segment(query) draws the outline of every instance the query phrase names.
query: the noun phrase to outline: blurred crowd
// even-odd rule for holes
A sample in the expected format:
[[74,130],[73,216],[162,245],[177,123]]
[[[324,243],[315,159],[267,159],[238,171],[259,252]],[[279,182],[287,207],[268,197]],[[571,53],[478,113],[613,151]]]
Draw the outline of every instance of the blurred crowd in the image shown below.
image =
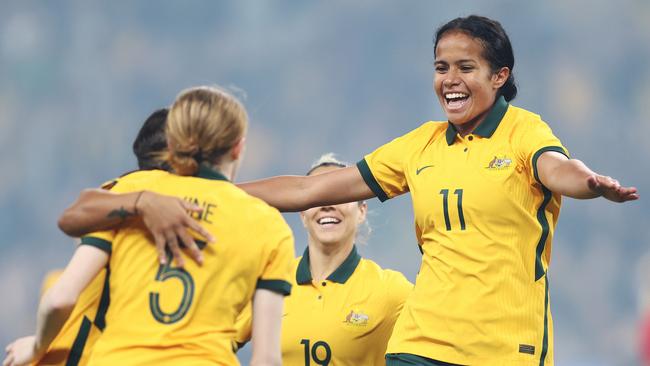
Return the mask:
[[[431,89],[433,29],[453,17],[477,12],[500,20],[511,36],[516,55],[515,71],[521,92],[513,104],[539,111],[574,156],[639,188],[642,200],[623,208],[604,202],[565,201],[555,240],[550,279],[556,339],[555,359],[558,365],[635,365],[650,358],[650,260],[650,206],[643,197],[650,184],[647,108],[650,97],[650,3],[643,0],[580,2],[553,1],[529,3],[502,1],[440,3],[436,2],[272,2],[236,1],[144,2],[108,2],[67,0],[59,2],[5,1],[0,16],[0,167],[4,173],[0,183],[0,232],[0,292],[6,295],[0,314],[0,345],[32,330],[40,280],[49,269],[62,266],[72,250],[72,242],[56,229],[56,218],[82,188],[95,186],[136,166],[129,146],[147,113],[170,103],[178,90],[191,85],[214,83],[227,86],[244,100],[251,115],[251,135],[241,180],[280,174],[299,174],[322,152],[333,151],[353,163],[376,147],[430,119],[443,118]],[[407,198],[387,203],[370,202],[372,235],[360,251],[385,267],[397,269],[414,281],[420,256],[412,232],[412,213]],[[305,240],[298,235],[296,252],[302,252]],[[300,225],[295,215],[286,216],[296,229]]]

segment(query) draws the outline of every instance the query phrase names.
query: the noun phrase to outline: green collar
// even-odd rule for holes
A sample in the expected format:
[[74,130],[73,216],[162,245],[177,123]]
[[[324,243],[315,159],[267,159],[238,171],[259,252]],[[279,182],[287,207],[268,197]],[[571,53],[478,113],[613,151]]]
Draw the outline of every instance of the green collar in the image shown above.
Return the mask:
[[[357,253],[356,246],[353,246],[352,250],[348,256],[336,270],[326,278],[327,280],[343,284],[346,282],[353,273],[361,260],[361,256]],[[299,263],[296,273],[296,280],[299,285],[311,283],[312,279],[310,269],[309,250],[307,246]]]
[[222,173],[213,169],[205,164],[200,164],[199,169],[196,175],[197,177],[214,180],[218,180],[229,181]]
[[[499,96],[486,117],[472,133],[479,136],[489,138],[494,133],[501,121],[507,110],[509,105],[503,96]],[[454,143],[456,135],[458,131],[452,123],[448,121],[448,127],[446,133],[446,138],[448,145],[452,145]]]

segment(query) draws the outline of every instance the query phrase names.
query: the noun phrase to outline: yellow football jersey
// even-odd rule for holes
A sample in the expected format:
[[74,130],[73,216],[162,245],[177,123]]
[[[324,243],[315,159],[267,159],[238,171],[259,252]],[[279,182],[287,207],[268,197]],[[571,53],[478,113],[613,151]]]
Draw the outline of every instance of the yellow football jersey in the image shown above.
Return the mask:
[[[72,366],[84,366],[88,361],[90,352],[104,327],[104,318],[108,303],[108,289],[106,279],[106,271],[102,270],[80,295],[70,316],[48,348],[46,354],[37,362],[32,365],[47,366],[63,365]],[[60,277],[62,270],[56,270],[47,274],[43,282],[41,292],[42,296]],[[139,171],[128,172],[117,178],[103,183],[100,187],[109,191],[121,178]]]
[[[344,262],[325,281],[313,281],[311,274],[308,248],[302,256],[294,261],[295,274],[292,295],[286,298],[282,327],[282,364],[296,366],[323,365],[350,366],[362,366],[385,365],[384,356],[387,344],[395,322],[413,286],[400,272],[382,269],[373,261],[361,258],[354,247]],[[250,307],[238,321],[238,343],[244,343],[250,336]]]
[[550,261],[551,243],[560,208],[561,196],[551,192],[540,183],[536,169],[537,158],[545,151],[556,151],[568,156],[567,151],[538,115],[510,105],[500,96],[482,124],[471,134],[461,137],[450,123],[430,122],[374,151],[356,164],[366,182],[381,201],[410,191],[422,250],[422,262],[414,290],[404,307],[388,346],[387,353],[406,353],[455,364],[486,365],[553,365],[553,337],[546,272]]
[[[33,365],[44,366],[64,365],[69,366],[81,366],[86,365],[93,346],[104,327],[104,318],[108,303],[108,290],[106,286],[106,273],[103,269],[80,295],[68,319],[50,345],[45,355]],[[57,281],[62,273],[62,269],[48,273],[45,277],[41,291],[42,295]]]
[[230,344],[235,334],[234,319],[251,299],[256,288],[268,289],[285,295],[290,292],[291,261],[293,257],[293,239],[291,231],[279,212],[262,201],[245,193],[220,174],[202,166],[197,177],[181,177],[161,171],[136,172],[120,179],[112,190],[116,192],[130,192],[144,189],[185,199],[203,207],[203,213],[193,215],[219,241],[203,245],[204,263],[201,268],[188,258],[184,270],[171,264],[159,265],[153,242],[140,220],[111,232],[97,233],[83,239],[82,244],[93,245],[110,253],[109,270],[110,305],[106,317],[107,327],[93,349],[89,365],[239,365]]

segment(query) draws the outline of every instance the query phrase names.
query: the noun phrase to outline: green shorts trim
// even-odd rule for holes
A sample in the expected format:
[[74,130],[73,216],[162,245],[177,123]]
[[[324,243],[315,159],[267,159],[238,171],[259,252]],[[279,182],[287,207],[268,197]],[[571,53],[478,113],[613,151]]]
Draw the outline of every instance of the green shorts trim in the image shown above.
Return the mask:
[[463,365],[454,364],[435,360],[419,356],[413,354],[401,353],[386,354],[386,366],[461,366]]

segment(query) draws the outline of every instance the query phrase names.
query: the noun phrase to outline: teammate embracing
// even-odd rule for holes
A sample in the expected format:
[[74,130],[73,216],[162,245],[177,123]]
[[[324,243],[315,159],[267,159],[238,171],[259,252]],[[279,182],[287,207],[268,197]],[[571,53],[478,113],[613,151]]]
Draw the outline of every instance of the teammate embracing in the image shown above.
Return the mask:
[[[100,232],[84,237],[59,281],[48,291],[40,305],[35,336],[20,339],[8,347],[6,365],[21,365],[41,357],[69,315],[79,295],[92,279],[107,265],[110,302],[105,318],[107,326],[90,355],[89,365],[179,365],[238,365],[231,347],[235,318],[246,304],[253,300],[253,364],[280,365],[279,333],[283,299],[290,291],[290,262],[293,257],[293,235],[278,211],[239,189],[229,181],[236,174],[244,147],[247,117],[244,107],[231,95],[215,87],[199,87],[183,91],[170,109],[166,132],[169,148],[167,160],[178,175],[158,170],[136,172],[121,178],[111,189],[116,192],[133,192],[138,198],[146,194],[144,190],[172,195],[203,207],[195,216],[210,234],[219,237],[219,244],[199,242],[203,266],[190,262],[184,268],[173,264],[170,258],[159,264],[151,238],[141,220],[129,221],[115,230]],[[133,207],[137,213],[139,207],[137,198]]]

